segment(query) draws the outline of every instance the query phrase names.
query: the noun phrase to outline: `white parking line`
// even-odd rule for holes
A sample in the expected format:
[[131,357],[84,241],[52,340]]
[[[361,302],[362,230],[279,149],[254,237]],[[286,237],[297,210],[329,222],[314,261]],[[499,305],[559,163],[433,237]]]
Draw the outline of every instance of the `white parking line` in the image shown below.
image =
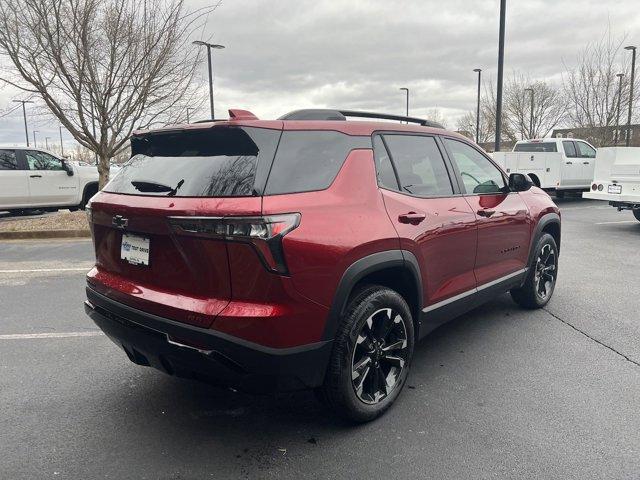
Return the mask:
[[626,221],[618,221],[600,222],[594,224],[596,225],[617,224],[633,223],[637,223],[637,221],[633,220],[630,220]]
[[43,333],[21,334],[10,334],[0,335],[0,340],[11,340],[28,339],[51,338],[60,338],[83,337],[89,337],[102,336],[104,332],[98,331],[85,331],[81,332],[57,332]]
[[51,272],[72,272],[78,271],[87,272],[93,267],[89,266],[89,267],[62,268],[56,268],[34,269],[26,269],[4,270],[0,270],[0,274],[5,273],[33,273],[46,272],[44,273]]

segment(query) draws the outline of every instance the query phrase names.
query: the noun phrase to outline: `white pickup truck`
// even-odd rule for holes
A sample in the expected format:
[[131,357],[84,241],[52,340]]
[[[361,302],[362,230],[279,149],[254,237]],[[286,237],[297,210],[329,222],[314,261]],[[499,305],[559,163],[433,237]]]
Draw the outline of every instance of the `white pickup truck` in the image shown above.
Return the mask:
[[89,199],[98,191],[98,174],[96,166],[80,166],[59,158],[51,153],[36,148],[14,147],[0,147],[0,211],[8,211],[15,213],[25,210],[33,209],[53,211],[62,208],[68,208],[74,210],[84,207]]
[[607,147],[598,149],[594,177],[590,191],[583,194],[584,198],[608,201],[610,205],[618,209],[618,211],[631,210],[638,221],[640,221],[640,147]]
[[567,191],[585,191],[589,189],[593,177],[596,149],[586,141],[568,138],[544,138],[538,139],[518,141],[515,145],[512,152],[497,152],[493,153],[494,160],[505,169],[507,173],[520,173],[527,174],[537,186],[549,191],[555,191],[557,196],[561,197]]

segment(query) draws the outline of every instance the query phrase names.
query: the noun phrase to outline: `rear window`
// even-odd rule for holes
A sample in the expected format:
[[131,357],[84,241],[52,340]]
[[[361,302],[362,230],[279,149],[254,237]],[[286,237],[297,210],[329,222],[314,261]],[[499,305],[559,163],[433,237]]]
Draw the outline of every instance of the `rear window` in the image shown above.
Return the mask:
[[557,152],[557,147],[556,143],[552,142],[543,142],[541,143],[522,143],[515,145],[514,152]]
[[328,188],[335,178],[349,153],[352,149],[363,148],[372,149],[371,137],[351,136],[336,131],[284,131],[282,136],[265,191],[266,195],[303,192],[321,190]]
[[256,188],[263,184],[271,164],[281,134],[279,130],[245,127],[215,127],[205,130],[157,133],[131,139],[132,157],[103,189],[109,192],[129,194],[186,197],[234,197],[258,195]]

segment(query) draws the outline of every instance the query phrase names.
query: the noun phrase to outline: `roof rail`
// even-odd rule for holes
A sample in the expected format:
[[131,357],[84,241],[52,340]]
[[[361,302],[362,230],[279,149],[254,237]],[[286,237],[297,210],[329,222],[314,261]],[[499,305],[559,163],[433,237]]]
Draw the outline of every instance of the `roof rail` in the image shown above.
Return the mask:
[[415,123],[424,126],[439,128],[444,128],[441,124],[428,120],[414,117],[368,112],[348,110],[326,109],[304,109],[291,112],[279,118],[281,120],[338,120],[342,121],[349,117],[379,119],[402,121],[409,123]]

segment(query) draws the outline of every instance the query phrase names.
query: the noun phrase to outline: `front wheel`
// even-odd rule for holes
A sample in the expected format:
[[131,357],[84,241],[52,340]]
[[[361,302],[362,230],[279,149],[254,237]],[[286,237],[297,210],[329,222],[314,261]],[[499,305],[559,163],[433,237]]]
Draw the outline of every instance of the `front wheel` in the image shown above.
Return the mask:
[[640,208],[636,209],[632,209],[634,217],[639,221],[640,221]]
[[558,248],[553,236],[545,232],[538,241],[535,247],[535,254],[534,261],[529,270],[525,281],[522,287],[510,291],[512,297],[516,303],[523,307],[531,309],[535,309],[544,307],[550,299],[553,293],[555,287],[558,271]]
[[338,414],[355,422],[365,422],[373,420],[384,413],[398,397],[405,383],[413,354],[414,342],[413,322],[410,310],[404,298],[396,292],[385,287],[373,285],[359,290],[351,299],[338,331],[323,386],[318,389],[319,398]]

